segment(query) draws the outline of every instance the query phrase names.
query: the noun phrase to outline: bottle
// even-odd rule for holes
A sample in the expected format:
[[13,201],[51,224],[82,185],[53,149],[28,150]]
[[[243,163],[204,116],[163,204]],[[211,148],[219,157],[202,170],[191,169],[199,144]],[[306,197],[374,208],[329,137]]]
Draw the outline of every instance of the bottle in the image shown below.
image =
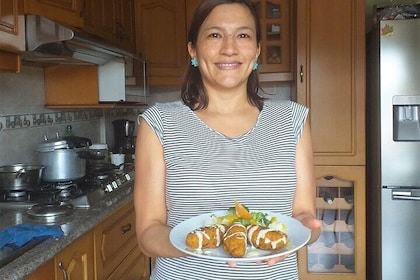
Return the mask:
[[74,136],[74,131],[73,133],[72,127],[71,125],[67,125],[64,135],[67,136]]

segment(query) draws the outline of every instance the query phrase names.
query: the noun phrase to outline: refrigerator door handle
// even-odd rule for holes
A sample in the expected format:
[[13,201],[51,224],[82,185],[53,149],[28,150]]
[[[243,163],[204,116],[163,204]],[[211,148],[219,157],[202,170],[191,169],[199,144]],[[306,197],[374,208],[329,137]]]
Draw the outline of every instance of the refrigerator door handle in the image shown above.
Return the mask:
[[407,190],[408,191],[395,190],[393,191],[392,192],[392,199],[395,200],[409,200],[420,201],[420,196],[418,196],[411,191]]
[[420,201],[420,197],[408,197],[396,195],[392,197],[394,198],[392,199],[397,200],[407,200],[416,201]]

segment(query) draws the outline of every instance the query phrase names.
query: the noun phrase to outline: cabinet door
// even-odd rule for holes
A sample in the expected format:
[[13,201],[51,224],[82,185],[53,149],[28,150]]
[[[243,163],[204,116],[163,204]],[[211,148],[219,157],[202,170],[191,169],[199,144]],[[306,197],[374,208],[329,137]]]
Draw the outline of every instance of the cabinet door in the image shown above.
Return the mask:
[[111,1],[107,0],[93,0],[86,2],[86,6],[84,18],[84,25],[83,30],[105,41],[106,43],[120,47],[131,52],[135,52],[135,21],[134,0],[115,0]]
[[135,0],[118,0],[117,11],[115,23],[116,27],[116,41],[119,46],[124,49],[134,53],[135,51],[135,7]]
[[133,279],[142,280],[150,280],[150,258],[143,254],[136,245],[130,252],[128,256],[124,260],[112,273],[109,277],[105,278],[108,280]]
[[59,280],[75,279],[82,280],[88,280],[95,279],[94,258],[93,239],[92,232],[88,232],[76,241],[72,243],[62,251],[55,256],[55,263],[56,279]]
[[20,72],[21,66],[20,52],[24,51],[25,45],[24,34],[21,29],[23,28],[24,24],[23,17],[18,17],[18,0],[0,0],[0,35],[2,39],[0,42],[0,71]]
[[297,101],[310,107],[310,123],[313,135],[314,159],[316,165],[363,165],[365,161],[365,31],[365,1],[359,0],[350,0],[346,1],[336,0],[319,0],[315,1],[305,0],[297,0],[297,65],[298,69],[297,82]]
[[300,250],[298,254],[299,260],[299,272],[302,280],[334,280],[338,279],[349,280],[361,280],[366,279],[366,259],[365,254],[366,250],[365,217],[365,168],[361,166],[318,166],[314,168],[317,181],[317,217],[321,222],[321,234],[319,239],[312,244]]
[[[117,279],[116,275],[122,275],[129,272],[133,269],[132,265],[128,266],[130,263],[141,266],[134,269],[141,269],[145,266],[135,262],[136,258],[139,256],[138,251],[133,251],[133,249],[137,248],[137,239],[135,233],[135,216],[133,202],[131,202],[119,210],[104,222],[99,225],[95,228],[95,245],[96,259],[97,275],[98,279]],[[133,254],[137,252],[137,255]]]
[[109,42],[113,42],[115,35],[115,31],[116,5],[116,1],[102,0],[91,0],[86,2],[86,6],[84,18],[84,25],[83,30],[94,35],[103,39]]
[[34,14],[44,16],[52,20],[68,25],[75,27],[83,27],[83,18],[85,9],[85,5],[87,0],[25,0],[24,4],[24,12],[27,14]]
[[186,21],[185,8],[185,0],[144,0],[140,1],[136,1],[136,27],[137,53],[139,57],[144,57],[148,62],[148,73],[150,85],[180,85],[182,80],[182,76],[187,63]]
[[293,79],[292,72],[292,65],[291,61],[292,57],[292,47],[291,26],[292,10],[290,0],[263,0],[259,1],[254,1],[256,4],[256,8],[260,19],[262,40],[261,41],[261,53],[259,59],[260,66],[259,71],[260,74],[269,73],[284,73],[289,79]]
[[19,31],[18,28],[18,1],[16,0],[0,0],[0,31],[5,32],[12,34],[17,35]]

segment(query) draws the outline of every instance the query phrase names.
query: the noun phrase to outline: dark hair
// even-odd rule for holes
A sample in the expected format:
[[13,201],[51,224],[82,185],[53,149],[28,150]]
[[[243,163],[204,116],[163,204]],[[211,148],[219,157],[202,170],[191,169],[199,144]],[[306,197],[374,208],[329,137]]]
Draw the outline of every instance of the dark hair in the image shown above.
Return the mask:
[[[193,47],[196,47],[199,31],[203,23],[214,8],[220,5],[238,3],[247,7],[250,11],[254,19],[256,30],[257,45],[261,40],[261,33],[258,15],[253,3],[248,0],[203,0],[196,10],[192,21],[188,36],[188,42],[191,42]],[[181,96],[183,103],[192,109],[190,110],[197,110],[206,108],[208,105],[208,96],[206,92],[201,78],[201,74],[198,68],[189,64],[186,70],[181,90]],[[258,72],[253,70],[248,78],[247,87],[247,95],[249,102],[262,110],[264,98],[258,95],[260,87],[259,85]]]

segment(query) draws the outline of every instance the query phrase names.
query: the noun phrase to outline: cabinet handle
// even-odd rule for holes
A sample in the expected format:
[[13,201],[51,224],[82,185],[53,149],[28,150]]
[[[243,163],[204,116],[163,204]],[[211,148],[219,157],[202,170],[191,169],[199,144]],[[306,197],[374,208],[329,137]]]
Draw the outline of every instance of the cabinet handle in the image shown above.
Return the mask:
[[59,267],[63,274],[63,280],[68,280],[68,274],[62,262],[60,261],[58,264]]
[[301,65],[300,68],[300,82],[303,83],[304,74],[303,69],[303,65]]
[[126,225],[121,226],[121,234],[124,234],[130,231],[131,229],[131,223]]

